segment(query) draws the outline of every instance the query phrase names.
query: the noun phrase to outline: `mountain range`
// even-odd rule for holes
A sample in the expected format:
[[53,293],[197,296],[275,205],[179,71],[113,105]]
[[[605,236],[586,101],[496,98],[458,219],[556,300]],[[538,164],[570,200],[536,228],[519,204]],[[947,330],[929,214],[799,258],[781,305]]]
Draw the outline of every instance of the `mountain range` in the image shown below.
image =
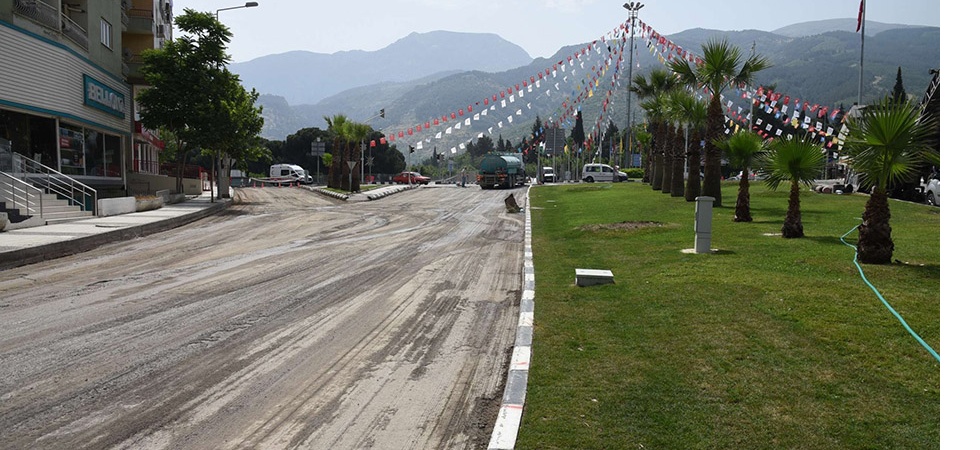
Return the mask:
[[[387,117],[371,120],[372,127],[390,133],[437,118],[466,105],[484,107],[482,100],[541,72],[590,44],[570,45],[558,50],[553,57],[532,59],[526,51],[494,34],[441,32],[413,33],[376,52],[355,51],[326,54],[295,52],[271,55],[228,66],[241,77],[244,87],[257,89],[265,123],[262,136],[277,141],[306,127],[326,128],[325,118],[341,113],[357,121],[365,121],[384,107]],[[769,32],[756,30],[729,31],[693,29],[666,36],[672,42],[693,52],[710,39],[724,38],[747,54],[754,51],[770,60],[772,67],[756,74],[755,82],[792,96],[825,105],[849,105],[857,102],[861,42],[852,19],[833,19],[796,24]],[[863,99],[866,103],[891,91],[900,67],[906,92],[913,98],[921,97],[931,79],[930,69],[939,69],[939,28],[866,22]],[[544,121],[567,101],[568,92],[545,96],[539,88],[532,102],[525,114],[507,117],[505,139],[527,134],[528,123],[541,116]],[[642,39],[636,39],[634,76],[662,66],[654,52],[648,52]],[[601,97],[581,103],[586,125],[599,114]],[[626,121],[626,108],[614,108],[608,115],[621,127]],[[611,103],[626,104],[624,88],[612,93]],[[505,116],[496,116],[483,124],[503,121]],[[634,103],[634,117],[642,117],[642,111]]]

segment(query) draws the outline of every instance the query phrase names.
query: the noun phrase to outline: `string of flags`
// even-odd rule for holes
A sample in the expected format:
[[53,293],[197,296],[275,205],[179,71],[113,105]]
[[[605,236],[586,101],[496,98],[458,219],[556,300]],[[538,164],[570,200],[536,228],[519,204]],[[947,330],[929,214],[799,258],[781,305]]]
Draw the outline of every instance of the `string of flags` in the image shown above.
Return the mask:
[[[549,127],[565,126],[571,128],[584,102],[598,95],[603,95],[599,111],[587,134],[586,147],[591,148],[601,137],[606,118],[615,113],[613,95],[622,85],[627,39],[630,35],[630,23],[624,22],[594,41],[554,61],[528,77],[462,107],[407,128],[389,132],[377,142],[371,141],[371,147],[404,139],[418,139],[414,146],[419,151],[435,140],[453,140],[450,151],[465,150],[466,144],[501,130],[532,110],[545,97],[559,96],[561,105],[549,114],[546,122]],[[847,128],[838,124],[847,116],[841,110],[798,99],[760,87],[753,90],[746,86],[737,86],[735,98],[720,96],[727,115],[726,134],[747,126],[767,138],[781,137],[788,129],[804,130],[820,137],[828,149],[842,146],[846,140]],[[651,54],[656,52],[656,59],[666,66],[670,61],[680,58],[696,65],[704,64],[701,57],[676,44],[639,19],[633,36],[646,41],[645,45]],[[701,100],[706,100],[703,93],[697,93]]]

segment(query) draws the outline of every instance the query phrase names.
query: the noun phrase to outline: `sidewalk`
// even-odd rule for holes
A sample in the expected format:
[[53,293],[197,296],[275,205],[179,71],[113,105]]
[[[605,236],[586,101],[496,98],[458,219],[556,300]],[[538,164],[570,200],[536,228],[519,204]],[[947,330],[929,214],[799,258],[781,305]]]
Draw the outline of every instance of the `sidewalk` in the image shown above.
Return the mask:
[[97,217],[55,224],[0,232],[0,270],[11,268],[87,251],[108,243],[144,236],[184,225],[215,213],[228,207],[231,199],[211,199],[210,194],[190,197],[180,203],[166,205],[155,210],[104,217]]

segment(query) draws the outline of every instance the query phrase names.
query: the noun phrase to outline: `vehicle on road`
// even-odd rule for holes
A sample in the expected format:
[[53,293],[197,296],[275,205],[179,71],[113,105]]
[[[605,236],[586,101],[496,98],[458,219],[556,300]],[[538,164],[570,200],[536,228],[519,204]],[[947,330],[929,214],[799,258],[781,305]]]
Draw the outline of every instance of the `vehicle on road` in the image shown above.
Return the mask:
[[940,179],[938,171],[937,173],[933,174],[926,183],[924,190],[925,200],[928,205],[940,206]]
[[313,177],[300,166],[293,164],[275,164],[270,167],[270,178],[274,180],[286,180],[297,181],[306,184],[313,184]]
[[621,171],[616,170],[611,166],[604,164],[594,164],[587,164],[583,167],[582,180],[586,182],[623,182],[628,180],[628,175]]
[[509,188],[517,186],[523,186],[527,179],[522,155],[519,153],[497,153],[486,155],[480,162],[476,181],[482,189],[491,189],[496,187],[503,188]]
[[419,172],[408,171],[404,171],[392,177],[392,181],[398,184],[418,184],[427,185],[431,180],[431,178],[426,176],[421,175]]
[[542,167],[542,182],[557,182],[557,176],[553,167]]

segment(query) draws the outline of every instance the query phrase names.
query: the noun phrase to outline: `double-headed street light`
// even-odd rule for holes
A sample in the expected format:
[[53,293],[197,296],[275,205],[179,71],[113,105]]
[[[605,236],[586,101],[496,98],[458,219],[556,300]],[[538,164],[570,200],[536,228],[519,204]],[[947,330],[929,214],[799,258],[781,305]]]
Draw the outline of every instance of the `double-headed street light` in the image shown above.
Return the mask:
[[[627,128],[629,135],[629,140],[630,148],[632,148],[633,137],[631,99],[632,95],[632,91],[630,88],[632,84],[632,77],[634,45],[634,37],[635,23],[638,11],[645,6],[638,2],[623,3],[623,7],[629,11],[630,29],[630,42],[629,63],[627,87],[627,109],[628,123]],[[621,155],[624,149],[620,149]]]

